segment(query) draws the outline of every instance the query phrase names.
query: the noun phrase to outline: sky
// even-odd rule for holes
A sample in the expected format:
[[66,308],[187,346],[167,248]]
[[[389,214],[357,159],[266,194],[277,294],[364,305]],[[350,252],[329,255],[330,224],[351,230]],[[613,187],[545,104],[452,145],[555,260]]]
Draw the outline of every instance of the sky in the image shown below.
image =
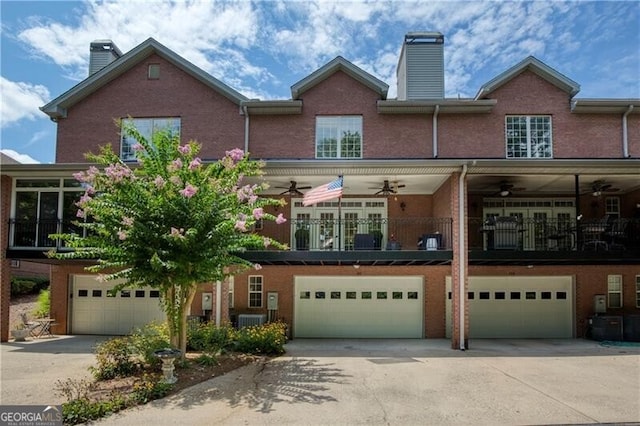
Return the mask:
[[39,108],[87,78],[90,41],[110,38],[123,53],[151,37],[249,98],[268,99],[291,99],[291,86],[337,56],[341,56],[390,85],[388,99],[396,97],[396,68],[404,35],[413,31],[438,31],[445,35],[445,97],[474,97],[482,85],[531,54],[582,87],[576,98],[640,98],[640,1],[354,1],[162,1],[158,0],[78,1],[0,1],[1,33],[0,45],[1,147],[3,152],[23,162],[51,163],[55,161],[56,126]]

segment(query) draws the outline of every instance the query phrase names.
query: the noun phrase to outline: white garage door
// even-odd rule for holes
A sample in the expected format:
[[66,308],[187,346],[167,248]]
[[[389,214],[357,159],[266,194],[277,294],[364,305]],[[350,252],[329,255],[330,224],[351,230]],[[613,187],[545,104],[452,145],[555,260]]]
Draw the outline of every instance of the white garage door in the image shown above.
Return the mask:
[[[503,277],[469,277],[468,299],[469,311],[469,338],[573,338],[574,311],[573,306],[573,280],[571,276]],[[447,277],[446,309],[447,325],[447,336],[451,337],[452,323],[451,278]]]
[[388,277],[372,276],[345,277],[340,276],[303,276],[295,278],[294,313],[294,337],[349,338],[423,338],[423,277],[417,276]]
[[147,288],[124,290],[120,291],[113,295],[108,291],[119,282],[115,281],[106,283],[97,282],[95,275],[75,275],[72,279],[71,316],[71,334],[123,335],[128,334],[135,328],[143,326],[153,321],[165,321],[165,316],[160,306],[158,291]]

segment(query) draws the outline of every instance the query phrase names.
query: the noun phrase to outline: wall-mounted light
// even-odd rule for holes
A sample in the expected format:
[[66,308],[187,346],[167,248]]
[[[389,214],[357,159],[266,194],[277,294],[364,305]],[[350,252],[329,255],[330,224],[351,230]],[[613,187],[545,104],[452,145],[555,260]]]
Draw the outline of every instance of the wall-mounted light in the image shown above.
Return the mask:
[[403,200],[400,204],[400,207],[402,211],[405,211],[406,205],[406,204]]
[[602,192],[598,190],[596,192],[595,190],[592,194],[592,196],[597,197],[602,195]]

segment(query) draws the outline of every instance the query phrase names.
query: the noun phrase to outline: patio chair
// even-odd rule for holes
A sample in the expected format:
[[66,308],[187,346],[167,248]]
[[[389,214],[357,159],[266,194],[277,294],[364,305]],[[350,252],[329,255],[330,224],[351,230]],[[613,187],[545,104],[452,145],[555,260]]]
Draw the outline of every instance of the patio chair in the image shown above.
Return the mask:
[[626,230],[629,220],[621,218],[618,218],[612,221],[610,229],[605,232],[604,235],[608,243],[610,250],[624,250],[625,246],[623,242],[626,238]]
[[37,337],[38,335],[37,329],[41,326],[41,324],[36,322],[30,321],[28,319],[26,314],[25,313],[21,313],[20,315],[22,323],[23,324],[25,329],[29,330],[29,333],[31,337]]

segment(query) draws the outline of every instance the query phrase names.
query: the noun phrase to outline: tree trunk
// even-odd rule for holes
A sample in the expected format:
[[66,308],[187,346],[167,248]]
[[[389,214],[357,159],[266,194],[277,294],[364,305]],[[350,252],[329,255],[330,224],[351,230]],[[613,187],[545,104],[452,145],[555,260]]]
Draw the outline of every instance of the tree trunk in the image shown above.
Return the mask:
[[182,315],[180,319],[181,323],[179,338],[179,346],[177,346],[182,353],[182,359],[184,359],[186,355],[187,345],[187,316],[190,307],[195,297],[197,286],[193,285],[189,287],[185,296],[180,314]]

